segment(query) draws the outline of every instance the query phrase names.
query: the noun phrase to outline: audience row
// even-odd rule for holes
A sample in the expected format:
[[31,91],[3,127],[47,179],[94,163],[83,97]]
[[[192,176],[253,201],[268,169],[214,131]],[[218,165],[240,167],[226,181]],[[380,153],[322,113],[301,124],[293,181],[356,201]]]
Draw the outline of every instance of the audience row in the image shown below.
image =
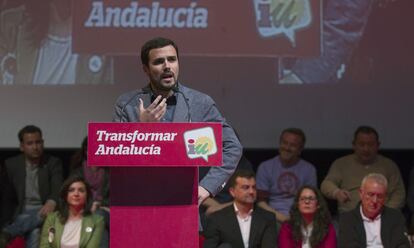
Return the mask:
[[350,211],[341,214],[339,220],[339,227],[335,228],[322,193],[316,187],[305,185],[300,187],[294,198],[287,219],[282,223],[280,228],[276,221],[276,217],[274,213],[265,210],[255,203],[257,194],[255,177],[253,172],[241,170],[235,172],[230,181],[230,194],[235,198],[231,204],[211,214],[207,219],[207,224],[204,233],[205,240],[203,244],[204,248],[231,248],[253,247],[272,248],[276,247],[289,248],[303,247],[301,248],[316,247],[322,248],[343,247],[355,248],[364,247],[391,247],[410,248],[411,240],[406,230],[404,218],[399,210],[384,206],[388,191],[388,180],[380,173],[371,173],[365,176],[359,186],[359,202],[355,208]]
[[[286,128],[280,135],[279,155],[260,164],[256,177],[252,168],[243,169],[243,159],[226,188],[232,197],[222,197],[222,193],[204,201],[202,205],[206,207],[207,220],[202,233],[206,238],[205,247],[275,247],[278,243],[280,247],[335,247],[337,242],[339,247],[367,247],[379,245],[385,247],[408,247],[407,233],[404,219],[399,210],[405,205],[405,188],[398,166],[391,160],[377,153],[380,145],[378,132],[370,126],[361,126],[354,132],[353,147],[354,153],[335,160],[318,190],[315,166],[300,157],[306,141],[306,137],[303,131],[297,128]],[[8,214],[4,205],[12,206],[8,223],[2,229],[0,235],[0,248],[5,247],[8,242],[17,236],[25,237],[27,247],[55,247],[56,242],[62,242],[62,247],[70,247],[85,242],[91,242],[88,247],[109,247],[109,173],[107,169],[87,166],[87,138],[83,140],[81,149],[71,158],[69,179],[62,185],[62,162],[58,158],[45,154],[41,129],[35,126],[29,125],[20,130],[19,136],[21,154],[6,160],[2,171],[0,193],[2,204],[2,217]],[[331,217],[324,198],[337,201],[339,215]],[[409,190],[407,200],[408,206],[414,208],[414,190]],[[96,232],[97,237],[89,237]]]
[[82,144],[82,149],[73,156],[71,163],[71,170],[69,178],[63,184],[62,161],[58,158],[44,153],[42,130],[32,124],[21,129],[18,134],[21,154],[5,160],[4,169],[2,173],[0,192],[2,208],[1,215],[3,220],[6,216],[7,224],[1,229],[0,238],[0,248],[4,248],[10,241],[19,236],[24,237],[27,248],[47,247],[86,247],[90,248],[97,247],[108,247],[109,213],[109,178],[107,169],[87,166],[86,137]]
[[[317,185],[316,170],[314,166],[300,157],[306,141],[305,132],[296,128],[288,128],[280,134],[279,154],[275,157],[261,163],[258,168],[254,183],[254,188],[257,180],[257,205],[246,209],[255,212],[258,206],[274,214],[278,223],[282,225],[279,234],[279,246],[284,247],[315,247],[315,240],[309,239],[309,235],[316,222],[307,220],[302,212],[302,219],[297,218],[297,210],[301,206],[299,198],[309,203],[315,203],[318,211],[314,213],[324,214],[325,204],[324,198],[336,200],[338,208],[338,215],[333,216],[332,223],[339,232],[339,247],[401,247],[407,247],[408,235],[406,229],[406,222],[400,211],[405,204],[405,187],[398,166],[391,160],[378,153],[380,143],[378,133],[374,128],[367,126],[361,126],[354,132],[353,147],[354,153],[338,159],[332,164],[327,175],[321,183],[321,191],[324,197],[316,197],[322,194],[316,189]],[[224,227],[215,221],[216,212],[221,212],[233,203],[233,216],[243,220],[248,219],[237,205],[237,195],[232,193],[237,185],[231,185],[230,192],[234,198],[233,202],[225,204],[210,200],[207,212],[211,216],[207,218],[206,237],[207,247],[215,247],[227,240],[217,241],[215,235],[222,237],[227,236],[218,229],[216,225]],[[327,241],[323,243],[318,229],[313,230],[318,233],[319,247],[335,247],[333,239],[327,237]],[[286,233],[290,233],[295,225],[299,225],[299,232],[293,232],[295,236],[291,239],[286,239]],[[414,201],[413,190],[409,190],[407,202],[409,206]],[[301,196],[308,191],[312,191],[314,196],[308,201]],[[332,229],[330,225],[325,225],[323,228],[325,236]],[[244,239],[243,226],[239,220],[240,230]],[[303,208],[308,210],[316,206],[311,204]],[[256,197],[256,188],[250,195]],[[330,216],[322,219],[330,221]],[[233,243],[233,247],[243,247]],[[311,229],[306,225],[312,222]],[[221,220],[222,224],[229,221]],[[303,187],[310,190],[303,191]],[[410,189],[414,184],[410,183]],[[351,229],[350,224],[354,225]],[[240,243],[240,234],[238,239]]]

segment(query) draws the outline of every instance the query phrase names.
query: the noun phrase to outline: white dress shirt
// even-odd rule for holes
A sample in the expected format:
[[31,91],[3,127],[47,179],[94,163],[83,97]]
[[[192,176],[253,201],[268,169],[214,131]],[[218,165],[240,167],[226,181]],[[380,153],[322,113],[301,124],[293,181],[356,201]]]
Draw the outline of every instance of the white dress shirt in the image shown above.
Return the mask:
[[238,209],[235,203],[233,203],[233,204],[237,218],[239,225],[243,241],[244,245],[244,248],[248,248],[249,246],[249,239],[251,226],[251,222],[253,209],[250,210],[247,217],[243,218],[242,218]]
[[365,216],[362,210],[362,205],[360,208],[360,212],[362,217],[365,231],[366,235],[366,247],[369,248],[383,248],[383,246],[381,238],[381,214],[379,215],[373,220]]
[[313,229],[313,223],[311,223],[304,227],[302,226],[301,230],[302,232],[303,237],[304,237],[302,241],[302,248],[311,248],[310,243],[310,237],[312,233]]

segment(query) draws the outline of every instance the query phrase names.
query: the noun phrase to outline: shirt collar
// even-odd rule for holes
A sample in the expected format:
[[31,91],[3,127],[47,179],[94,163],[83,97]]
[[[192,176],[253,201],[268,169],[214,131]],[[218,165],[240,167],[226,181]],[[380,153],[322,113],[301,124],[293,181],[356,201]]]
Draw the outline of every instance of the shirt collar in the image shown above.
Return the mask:
[[33,164],[28,160],[27,159],[25,160],[26,168],[29,168],[33,170],[34,169],[38,168],[38,164]]
[[371,219],[365,216],[362,209],[362,205],[360,205],[360,210],[361,216],[364,222],[373,222],[377,221],[381,219],[381,212],[377,217],[376,215],[375,219]]
[[[233,204],[236,215],[240,216],[239,213],[240,212],[239,209],[238,209],[236,204],[234,202]],[[250,209],[248,213],[248,217],[247,218],[251,216],[253,211],[253,207],[252,209]]]

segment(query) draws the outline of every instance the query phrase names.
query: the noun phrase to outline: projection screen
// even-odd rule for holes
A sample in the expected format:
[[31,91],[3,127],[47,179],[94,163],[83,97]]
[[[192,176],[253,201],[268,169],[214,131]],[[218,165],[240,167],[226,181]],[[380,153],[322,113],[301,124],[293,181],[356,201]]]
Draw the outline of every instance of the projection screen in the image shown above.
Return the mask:
[[88,122],[111,122],[114,103],[121,93],[146,86],[148,81],[139,59],[140,46],[148,39],[158,36],[168,37],[176,41],[180,55],[180,83],[208,94],[215,100],[221,112],[236,130],[245,148],[277,148],[279,132],[288,127],[303,128],[307,136],[306,148],[350,148],[354,130],[360,125],[371,125],[379,131],[382,148],[404,149],[412,148],[414,119],[412,112],[414,85],[414,34],[412,30],[414,4],[411,0],[383,1],[361,0],[355,5],[342,0],[248,0],[197,0],[152,1],[112,0],[96,1],[92,0],[68,1],[54,7],[55,1],[35,1],[0,1],[0,111],[1,115],[0,148],[18,147],[17,131],[25,125],[34,124],[43,129],[46,148],[77,148],[86,134]]

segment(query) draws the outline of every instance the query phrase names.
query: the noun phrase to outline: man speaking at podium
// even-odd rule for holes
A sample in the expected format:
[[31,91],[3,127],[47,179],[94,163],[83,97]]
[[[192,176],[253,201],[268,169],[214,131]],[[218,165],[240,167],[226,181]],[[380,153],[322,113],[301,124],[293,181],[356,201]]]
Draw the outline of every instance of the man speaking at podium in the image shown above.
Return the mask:
[[218,122],[222,123],[223,154],[223,166],[219,167],[212,167],[207,174],[200,182],[198,188],[198,206],[208,197],[216,195],[222,188],[234,171],[239,161],[242,151],[241,145],[232,128],[226,121],[217,108],[215,103],[210,96],[184,86],[178,82],[179,68],[179,62],[178,49],[175,43],[171,40],[164,38],[155,38],[146,42],[141,49],[141,59],[144,72],[148,75],[149,80],[149,84],[144,88],[126,93],[120,96],[117,101],[115,107],[115,111],[113,120],[116,122]]

